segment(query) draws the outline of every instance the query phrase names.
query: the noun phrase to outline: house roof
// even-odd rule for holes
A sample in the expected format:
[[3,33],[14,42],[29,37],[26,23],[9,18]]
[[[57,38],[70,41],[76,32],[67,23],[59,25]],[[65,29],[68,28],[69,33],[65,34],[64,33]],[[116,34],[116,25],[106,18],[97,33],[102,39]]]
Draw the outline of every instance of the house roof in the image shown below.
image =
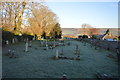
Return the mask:
[[109,29],[105,32],[106,33],[102,35],[98,35],[99,38],[111,39],[115,38],[112,34]]
[[102,38],[109,39],[111,39],[116,38],[114,36],[107,34]]

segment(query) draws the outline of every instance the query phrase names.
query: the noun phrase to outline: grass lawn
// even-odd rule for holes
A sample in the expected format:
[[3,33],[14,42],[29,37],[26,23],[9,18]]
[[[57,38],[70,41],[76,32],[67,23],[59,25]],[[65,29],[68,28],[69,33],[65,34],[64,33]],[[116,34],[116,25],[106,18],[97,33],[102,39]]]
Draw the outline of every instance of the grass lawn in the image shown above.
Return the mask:
[[[71,45],[70,46],[66,45],[67,46],[59,46],[53,49],[45,50],[43,50],[43,47],[39,47],[39,41],[32,41],[32,47],[29,47],[29,52],[24,52],[25,44],[24,42],[17,43],[13,45],[4,46],[3,49],[2,55],[3,61],[2,66],[3,64],[3,70],[2,68],[3,74],[3,78],[61,78],[64,72],[66,72],[68,78],[96,78],[96,72],[99,72],[104,73],[111,77],[116,76],[118,76],[118,64],[115,59],[113,59],[106,56],[109,54],[113,54],[115,57],[116,55],[117,54],[106,50],[100,50],[102,51],[96,50],[88,44],[85,47],[84,44],[79,41],[70,40]],[[51,58],[57,54],[55,54],[56,50],[62,51],[61,50],[63,47],[64,56],[76,58],[78,56],[74,54],[76,46],[76,44],[78,44],[80,49],[80,60],[73,60],[63,59],[55,60]],[[15,50],[15,54],[19,57],[17,58],[9,58],[9,57],[5,55],[8,51],[9,49],[13,49]]]

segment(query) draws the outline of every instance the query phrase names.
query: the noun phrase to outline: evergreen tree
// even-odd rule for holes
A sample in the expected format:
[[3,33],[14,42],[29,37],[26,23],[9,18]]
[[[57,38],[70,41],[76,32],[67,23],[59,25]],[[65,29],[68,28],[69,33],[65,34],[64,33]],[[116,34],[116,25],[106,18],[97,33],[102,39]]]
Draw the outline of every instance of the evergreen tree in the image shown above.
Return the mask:
[[56,23],[56,25],[52,27],[52,29],[49,35],[50,37],[56,39],[61,38],[62,32],[61,28],[59,23]]

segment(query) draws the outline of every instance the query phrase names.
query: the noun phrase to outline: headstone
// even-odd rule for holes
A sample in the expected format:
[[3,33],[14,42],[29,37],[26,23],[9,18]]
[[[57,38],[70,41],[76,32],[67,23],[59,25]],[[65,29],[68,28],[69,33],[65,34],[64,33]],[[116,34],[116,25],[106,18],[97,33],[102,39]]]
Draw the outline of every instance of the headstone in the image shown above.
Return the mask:
[[63,47],[61,52],[62,54],[63,56]]
[[13,45],[15,42],[14,37],[12,40]]
[[25,42],[26,42],[26,39],[22,40]]
[[29,47],[31,47],[32,46],[32,42],[30,41],[29,43]]
[[34,35],[33,40],[35,40],[35,36]]
[[58,59],[58,58],[59,53],[57,49],[56,51],[56,59]]
[[62,80],[69,80],[67,78],[67,74],[65,73],[63,73],[63,76]]
[[10,57],[11,58],[16,58],[15,54],[15,50],[12,50]]
[[118,47],[117,49],[117,56],[119,62],[120,60],[120,53]]
[[16,38],[14,38],[15,43],[19,42],[18,41],[18,39]]
[[75,54],[79,54],[78,55],[80,54],[80,49],[79,51],[78,45],[76,45]]
[[53,47],[57,46],[55,44],[55,39],[54,42]]
[[8,52],[8,56],[11,55],[11,50],[9,48]]
[[7,39],[6,42],[7,46],[9,43],[9,41]]
[[40,45],[40,47],[43,47],[43,43],[44,44],[41,40]]
[[86,46],[86,42],[84,42],[84,46]]
[[46,50],[48,50],[48,45],[46,41]]
[[28,42],[26,42],[25,47],[25,52],[28,52]]
[[76,50],[78,50],[78,45],[76,45]]
[[29,41],[28,37],[25,42],[28,42]]
[[47,46],[47,42],[46,40],[46,44]]
[[60,57],[63,57],[64,53],[63,55],[63,48],[62,48],[60,53]]

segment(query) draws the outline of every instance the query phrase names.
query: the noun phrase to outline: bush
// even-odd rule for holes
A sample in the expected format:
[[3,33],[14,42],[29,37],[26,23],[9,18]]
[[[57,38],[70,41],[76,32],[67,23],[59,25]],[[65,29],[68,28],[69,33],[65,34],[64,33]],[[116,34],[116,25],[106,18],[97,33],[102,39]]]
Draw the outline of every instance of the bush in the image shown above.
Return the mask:
[[97,39],[98,38],[94,35],[93,34],[91,38],[93,39]]
[[27,39],[28,37],[28,40],[32,40],[34,36],[29,35],[27,34],[23,34],[22,37],[22,39]]
[[83,35],[82,38],[88,38],[88,36],[87,35]]
[[2,31],[2,39],[3,41],[6,40],[4,41],[9,40],[9,41],[12,40],[14,38],[14,34],[8,31]]

